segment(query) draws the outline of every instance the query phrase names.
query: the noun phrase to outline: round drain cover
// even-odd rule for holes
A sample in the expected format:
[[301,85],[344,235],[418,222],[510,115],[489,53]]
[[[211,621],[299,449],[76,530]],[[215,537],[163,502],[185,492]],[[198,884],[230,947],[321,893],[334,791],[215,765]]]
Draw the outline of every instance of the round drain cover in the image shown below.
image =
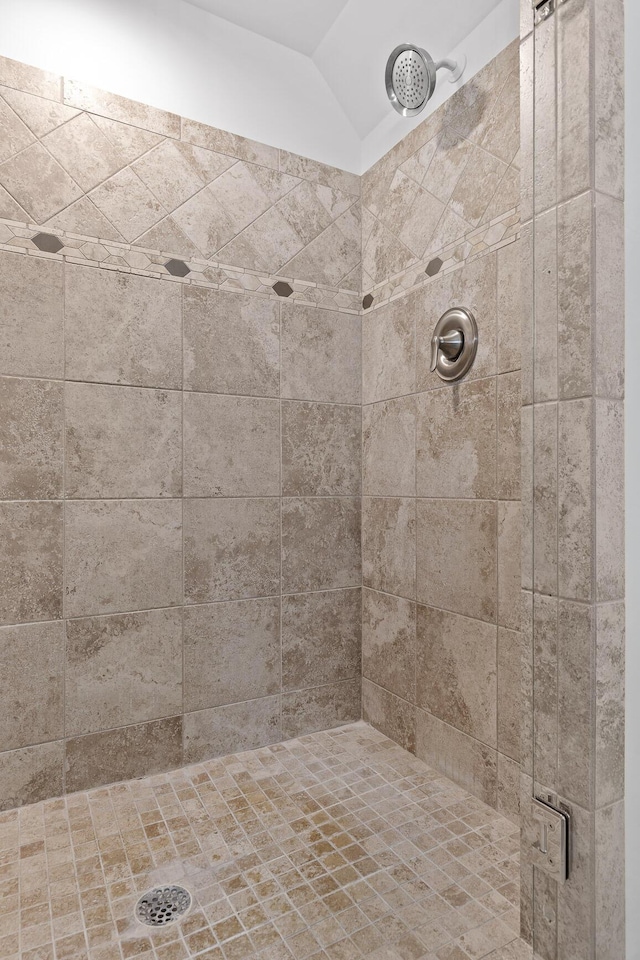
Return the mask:
[[163,926],[173,922],[186,914],[191,904],[191,894],[181,886],[172,885],[153,889],[144,894],[139,900],[135,909],[135,916],[141,922],[150,926]]

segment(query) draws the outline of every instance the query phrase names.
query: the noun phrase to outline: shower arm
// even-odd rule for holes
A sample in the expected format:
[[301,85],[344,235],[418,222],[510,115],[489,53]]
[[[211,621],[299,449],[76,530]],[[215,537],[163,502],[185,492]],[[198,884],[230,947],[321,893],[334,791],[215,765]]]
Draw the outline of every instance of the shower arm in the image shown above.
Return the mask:
[[445,58],[436,62],[435,66],[436,70],[445,69],[451,71],[450,82],[454,83],[461,78],[466,66],[466,58],[463,54],[459,60],[454,60],[449,58]]

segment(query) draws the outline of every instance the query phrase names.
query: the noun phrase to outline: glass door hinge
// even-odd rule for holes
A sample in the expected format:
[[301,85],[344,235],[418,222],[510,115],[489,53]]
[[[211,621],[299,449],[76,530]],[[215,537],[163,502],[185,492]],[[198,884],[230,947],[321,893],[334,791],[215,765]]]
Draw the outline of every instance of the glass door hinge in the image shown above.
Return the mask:
[[568,0],[532,0],[532,7],[534,11],[534,22],[536,25],[551,17],[558,7]]
[[533,845],[532,854],[532,864],[563,885],[569,876],[570,864],[570,839],[571,819],[569,810],[555,806],[550,799],[533,798],[532,803],[532,816],[539,829],[538,837]]

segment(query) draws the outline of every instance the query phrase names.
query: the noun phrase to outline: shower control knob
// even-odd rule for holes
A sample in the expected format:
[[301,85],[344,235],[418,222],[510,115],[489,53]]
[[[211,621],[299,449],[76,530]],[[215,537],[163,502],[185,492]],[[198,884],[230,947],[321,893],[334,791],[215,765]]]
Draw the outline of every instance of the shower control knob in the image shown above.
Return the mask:
[[431,342],[431,372],[436,372],[441,379],[448,382],[460,379],[470,370],[476,356],[478,344],[478,328],[473,314],[465,308],[452,308],[441,317],[436,326]]

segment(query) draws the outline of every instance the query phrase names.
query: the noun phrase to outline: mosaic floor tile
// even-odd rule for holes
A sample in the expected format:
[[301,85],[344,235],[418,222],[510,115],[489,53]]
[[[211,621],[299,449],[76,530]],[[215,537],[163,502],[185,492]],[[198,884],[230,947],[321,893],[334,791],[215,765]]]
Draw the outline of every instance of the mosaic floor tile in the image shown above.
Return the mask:
[[[0,959],[5,960],[185,960],[192,957],[202,960],[422,960],[456,960],[522,957],[518,939],[518,828],[362,722],[250,752],[229,756],[161,775],[76,794],[0,814]],[[148,889],[173,884],[185,886],[194,899],[189,913],[171,925],[150,929],[134,918],[135,902]]]

